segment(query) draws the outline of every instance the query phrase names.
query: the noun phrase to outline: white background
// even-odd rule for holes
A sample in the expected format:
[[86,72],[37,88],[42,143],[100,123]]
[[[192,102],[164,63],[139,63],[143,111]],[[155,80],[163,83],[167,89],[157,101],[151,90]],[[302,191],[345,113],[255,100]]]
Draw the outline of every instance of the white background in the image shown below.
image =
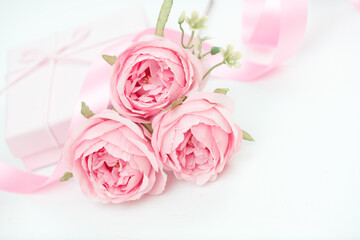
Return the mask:
[[[242,83],[211,79],[206,89],[211,90],[217,87],[229,87],[229,94],[236,102],[235,120],[257,140],[253,143],[244,143],[242,150],[234,157],[216,182],[201,187],[169,178],[166,191],[158,197],[146,197],[140,201],[118,205],[105,205],[93,202],[84,197],[75,181],[70,181],[34,194],[22,195],[0,192],[0,239],[211,239],[360,239],[360,13],[347,0],[312,0],[309,5],[309,15],[307,32],[301,49],[290,60],[262,78],[252,82]],[[0,76],[6,74],[6,56],[8,48],[84,23],[135,5],[143,5],[149,20],[149,26],[155,26],[157,15],[162,1],[92,1],[88,0],[78,1],[64,0],[32,1],[0,0]],[[209,28],[211,35],[216,36],[215,43],[225,45],[228,41],[240,48],[240,20],[241,2],[235,1],[216,1],[210,16]],[[4,119],[5,97],[0,96],[0,160],[21,167],[21,161],[12,157],[4,141]],[[183,9],[189,10],[196,9],[202,12],[206,9],[207,1],[176,0],[168,26],[176,28],[177,17]],[[24,107],[35,107],[28,104],[28,100],[24,98]],[[1,77],[0,87],[5,84]],[[50,173],[49,169],[40,172]]]

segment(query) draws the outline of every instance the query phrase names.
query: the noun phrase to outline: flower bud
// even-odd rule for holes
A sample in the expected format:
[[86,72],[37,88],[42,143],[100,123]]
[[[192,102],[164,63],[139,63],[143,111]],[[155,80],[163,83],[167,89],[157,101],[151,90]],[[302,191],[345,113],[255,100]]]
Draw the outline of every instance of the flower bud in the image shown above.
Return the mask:
[[218,47],[215,46],[211,48],[211,55],[215,55],[221,51],[221,49],[222,48]]
[[179,17],[178,20],[178,24],[182,24],[185,20],[185,11],[183,11]]

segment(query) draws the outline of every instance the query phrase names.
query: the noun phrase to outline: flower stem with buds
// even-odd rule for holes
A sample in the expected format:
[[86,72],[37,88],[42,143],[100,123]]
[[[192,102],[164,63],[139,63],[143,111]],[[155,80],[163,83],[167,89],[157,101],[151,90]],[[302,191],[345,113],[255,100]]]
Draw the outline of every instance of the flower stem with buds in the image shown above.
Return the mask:
[[190,44],[192,43],[195,33],[195,31],[192,31],[190,38],[186,47],[188,49],[192,48],[194,46]]
[[198,59],[200,59],[204,57],[202,54],[202,49],[200,49],[198,55]]
[[185,35],[184,30],[182,27],[182,25],[180,22],[179,26],[182,33],[181,37],[181,41],[182,47],[186,49],[186,47],[184,43],[184,33]]
[[211,71],[220,66],[226,63],[223,61],[219,63],[210,68],[207,72],[203,77],[202,79],[205,79],[211,72]]
[[202,55],[202,59],[203,58],[212,52],[210,51],[207,52]]

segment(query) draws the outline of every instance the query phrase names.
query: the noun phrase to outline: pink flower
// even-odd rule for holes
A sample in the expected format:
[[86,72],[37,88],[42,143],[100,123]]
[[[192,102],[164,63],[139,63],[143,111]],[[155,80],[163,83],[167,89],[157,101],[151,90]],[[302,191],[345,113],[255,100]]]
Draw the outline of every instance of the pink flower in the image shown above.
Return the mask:
[[119,113],[135,122],[148,123],[152,121],[153,117],[162,111],[161,109],[166,108],[175,100],[185,96],[190,90],[197,90],[205,72],[202,62],[189,51],[184,49],[173,42],[165,38],[157,36],[146,36],[136,42],[132,45],[119,56],[115,64],[111,81],[111,101],[114,107]]
[[242,132],[239,127],[235,124],[232,117],[233,107],[233,103],[230,98],[224,95],[216,93],[195,92],[188,95],[188,98],[179,106],[169,111],[165,111],[154,119],[153,126],[152,144],[156,154],[164,164],[165,169],[172,170],[177,178],[193,182],[200,185],[204,184],[209,181],[213,181],[217,178],[217,174],[221,172],[232,155],[239,150],[242,140]]
[[166,176],[162,169],[162,164],[156,158],[152,148],[139,126],[112,110],[106,110],[90,118],[75,132],[65,145],[63,155],[64,163],[79,181],[82,189],[85,194],[90,197],[94,197],[105,203],[111,202],[116,203],[138,199],[143,195],[148,193],[153,195],[160,194],[164,189],[166,181]]

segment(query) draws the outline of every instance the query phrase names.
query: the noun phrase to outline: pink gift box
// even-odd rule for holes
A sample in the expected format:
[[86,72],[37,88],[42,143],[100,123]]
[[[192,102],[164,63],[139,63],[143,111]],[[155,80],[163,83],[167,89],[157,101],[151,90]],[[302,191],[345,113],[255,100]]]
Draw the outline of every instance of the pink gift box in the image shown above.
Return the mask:
[[100,54],[102,50],[120,40],[126,38],[147,27],[143,11],[139,8],[134,9],[128,9],[116,15],[76,29],[56,34],[33,43],[20,46],[9,51],[8,58],[8,69],[7,82],[16,82],[7,92],[6,131],[6,141],[14,156],[22,159],[26,167],[31,170],[45,166],[58,161],[67,136],[68,129],[83,81],[90,67],[91,62]]

